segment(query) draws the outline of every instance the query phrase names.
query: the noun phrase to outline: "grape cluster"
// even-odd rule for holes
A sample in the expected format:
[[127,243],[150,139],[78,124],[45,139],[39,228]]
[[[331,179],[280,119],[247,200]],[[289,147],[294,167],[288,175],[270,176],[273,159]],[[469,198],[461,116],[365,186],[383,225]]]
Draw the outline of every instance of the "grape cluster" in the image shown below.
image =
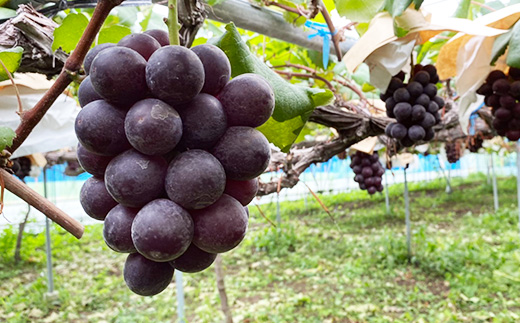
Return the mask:
[[405,78],[405,74],[401,72],[392,78],[386,92],[380,96],[384,102],[385,100],[387,116],[391,118],[395,118],[397,122],[390,123],[385,130],[386,135],[392,138],[398,139],[402,146],[409,147],[420,141],[431,141],[434,137],[434,130],[431,128],[442,120],[438,110],[444,107],[445,103],[443,99],[437,95],[437,89],[436,84],[439,80],[435,66],[431,65],[427,65],[423,66],[419,64],[414,66],[413,76],[409,83],[404,83]]
[[80,143],[77,151],[78,159],[82,167],[94,176],[87,180],[81,190],[80,201],[86,213],[95,219],[104,220],[103,236],[107,245],[116,252],[129,253],[124,269],[124,279],[131,291],[144,296],[155,295],[165,289],[171,281],[174,269],[184,272],[198,272],[210,266],[218,254],[234,249],[243,239],[247,230],[249,213],[246,206],[256,194],[258,187],[257,177],[266,169],[270,156],[270,147],[266,138],[255,128],[266,122],[274,110],[274,94],[266,79],[254,74],[243,74],[230,80],[230,63],[224,52],[215,46],[206,44],[189,49],[179,46],[168,45],[166,33],[155,31],[126,36],[117,44],[103,44],[92,48],[85,58],[84,69],[88,75],[81,84],[78,95],[82,108],[75,122],[75,130]]
[[496,131],[500,136],[504,136],[513,141],[520,139],[520,69],[510,68],[508,75],[499,70],[494,70],[489,73],[484,83],[477,91],[477,93],[485,96],[485,104],[492,108],[492,112],[494,117],[493,126]]
[[16,158],[12,159],[13,164],[12,167],[11,167],[14,173],[19,179],[23,181],[25,177],[30,176],[31,168],[32,164],[30,159],[27,157],[18,157],[20,158]]
[[445,148],[447,159],[449,163],[454,163],[458,162],[462,154],[462,151],[460,143],[456,141],[445,142]]
[[355,174],[354,180],[359,184],[360,189],[365,190],[372,195],[378,192],[383,192],[382,177],[385,172],[384,168],[380,162],[377,151],[370,155],[360,151],[357,151],[351,158],[351,162],[350,166]]
[[484,140],[481,135],[478,135],[474,136],[468,137],[467,144],[467,146],[470,152],[473,153],[477,153],[479,149],[483,147],[483,144]]

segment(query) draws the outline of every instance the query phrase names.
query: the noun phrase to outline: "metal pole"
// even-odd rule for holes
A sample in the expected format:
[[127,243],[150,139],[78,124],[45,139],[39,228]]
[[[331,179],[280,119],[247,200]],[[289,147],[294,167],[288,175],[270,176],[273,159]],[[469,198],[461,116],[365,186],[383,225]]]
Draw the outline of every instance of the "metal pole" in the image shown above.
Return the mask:
[[177,295],[177,308],[178,322],[183,323],[185,323],[185,300],[183,286],[183,276],[181,271],[175,270],[174,274],[175,276],[175,280]]
[[[493,155],[490,155],[490,165],[492,177],[493,194],[494,202],[494,206],[495,212],[497,212],[499,208],[498,192],[496,176],[494,166]],[[517,166],[518,164],[518,156],[517,158]]]
[[445,190],[447,194],[451,194],[452,193],[451,182],[451,163],[450,166],[447,171],[446,181],[447,183],[446,190]]
[[[50,220],[46,216],[45,220],[46,232],[46,254],[47,270],[48,290],[48,294],[53,293],[54,289],[53,279],[52,264],[51,238],[50,235]],[[47,166],[43,167],[44,190],[44,197],[48,199],[47,184]]]
[[405,211],[406,233],[407,246],[408,256],[408,260],[410,263],[412,254],[411,247],[411,228],[410,217],[409,198],[409,194],[407,182],[406,171],[407,165],[404,170],[404,191]]
[[488,155],[487,172],[487,184],[490,185],[491,185],[491,163],[490,158],[491,160],[491,154]]
[[386,210],[389,215],[390,212],[389,196],[388,185],[388,178],[386,170],[384,174],[385,186],[385,198]]

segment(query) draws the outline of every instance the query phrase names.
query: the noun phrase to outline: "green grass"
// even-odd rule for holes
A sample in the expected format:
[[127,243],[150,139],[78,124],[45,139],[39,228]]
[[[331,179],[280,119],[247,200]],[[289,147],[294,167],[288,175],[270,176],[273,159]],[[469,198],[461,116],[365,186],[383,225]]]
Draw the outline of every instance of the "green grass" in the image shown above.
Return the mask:
[[[454,192],[446,195],[444,182],[440,181],[410,185],[413,258],[408,262],[405,234],[402,184],[390,188],[392,211],[386,214],[383,194],[371,197],[365,192],[356,192],[320,197],[333,212],[335,223],[309,194],[306,200],[281,203],[282,226],[274,228],[262,217],[254,206],[250,207],[251,214],[250,229],[246,238],[239,247],[223,256],[227,291],[235,322],[520,322],[520,239],[516,201],[516,178],[499,179],[500,211],[494,214],[492,190],[482,177],[475,176],[462,180],[454,180]],[[12,258],[17,228],[7,230],[0,234],[0,321],[21,322],[174,322],[176,318],[176,301],[174,284],[159,295],[147,298],[134,295],[127,289],[121,276],[125,255],[114,253],[107,248],[102,239],[102,225],[87,226],[84,237],[79,241],[55,226],[52,236],[55,285],[58,295],[55,299],[46,297],[44,235],[25,234],[23,242],[22,263],[14,265]],[[215,279],[214,271],[212,267],[203,273],[184,276],[187,318],[189,322],[219,322],[223,320]],[[260,206],[265,215],[275,222],[277,206],[273,203]]]

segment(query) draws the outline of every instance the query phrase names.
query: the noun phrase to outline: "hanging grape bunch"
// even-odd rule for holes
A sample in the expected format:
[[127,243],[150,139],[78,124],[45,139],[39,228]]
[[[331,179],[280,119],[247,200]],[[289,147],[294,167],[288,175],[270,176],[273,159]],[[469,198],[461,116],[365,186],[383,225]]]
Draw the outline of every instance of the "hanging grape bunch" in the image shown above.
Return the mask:
[[405,74],[401,72],[392,78],[386,92],[380,96],[384,102],[385,100],[387,117],[394,118],[398,121],[391,123],[386,127],[385,132],[389,137],[397,139],[405,147],[410,147],[420,141],[431,141],[434,137],[434,133],[433,126],[439,123],[441,119],[439,110],[444,107],[445,103],[443,99],[437,95],[437,89],[436,85],[439,81],[436,68],[432,65],[427,65],[423,66],[419,64],[414,66],[413,75],[409,83],[404,83],[405,78]]
[[485,104],[492,108],[492,112],[494,117],[493,126],[496,131],[500,136],[504,136],[513,141],[517,141],[520,137],[520,69],[510,68],[507,76],[504,72],[497,70],[491,71],[487,77],[485,82],[477,91],[478,94],[485,96]]
[[85,58],[84,67],[87,76],[80,86],[78,96],[82,108],[75,121],[75,130],[80,143],[77,151],[78,159],[84,169],[93,175],[81,189],[80,200],[85,212],[93,218],[104,221],[104,239],[107,245],[116,252],[129,253],[123,273],[126,284],[135,293],[146,296],[158,294],[168,286],[176,269],[185,272],[198,272],[210,266],[218,254],[234,249],[244,238],[248,223],[247,205],[256,194],[258,187],[257,177],[266,169],[270,156],[270,147],[266,138],[255,128],[266,122],[274,110],[274,94],[266,79],[254,74],[243,74],[230,80],[230,62],[223,51],[212,45],[202,45],[189,49],[179,46],[169,46],[166,32],[155,31],[126,36],[117,44],[103,44],[92,48]]
[[462,148],[459,141],[450,141],[445,143],[445,148],[447,159],[449,163],[454,163],[458,162],[462,154]]
[[379,158],[377,151],[370,155],[360,151],[357,151],[351,158],[351,162],[350,166],[355,174],[354,180],[359,184],[360,189],[365,190],[372,195],[378,192],[383,192],[382,177],[385,171],[379,160]]
[[481,135],[474,135],[476,136],[472,136],[468,137],[467,142],[467,146],[470,152],[473,153],[477,153],[479,149],[483,147],[483,144],[484,140]]

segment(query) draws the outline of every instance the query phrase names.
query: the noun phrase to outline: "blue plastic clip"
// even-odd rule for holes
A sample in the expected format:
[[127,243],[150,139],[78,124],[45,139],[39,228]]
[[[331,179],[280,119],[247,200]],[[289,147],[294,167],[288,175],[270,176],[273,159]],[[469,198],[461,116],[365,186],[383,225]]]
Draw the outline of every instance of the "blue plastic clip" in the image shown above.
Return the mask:
[[312,22],[314,21],[307,20],[304,25],[309,28],[317,31],[316,33],[308,36],[309,39],[319,36],[323,38],[322,59],[323,57],[323,68],[327,68],[329,60],[331,35],[330,31],[327,25],[322,23]]

